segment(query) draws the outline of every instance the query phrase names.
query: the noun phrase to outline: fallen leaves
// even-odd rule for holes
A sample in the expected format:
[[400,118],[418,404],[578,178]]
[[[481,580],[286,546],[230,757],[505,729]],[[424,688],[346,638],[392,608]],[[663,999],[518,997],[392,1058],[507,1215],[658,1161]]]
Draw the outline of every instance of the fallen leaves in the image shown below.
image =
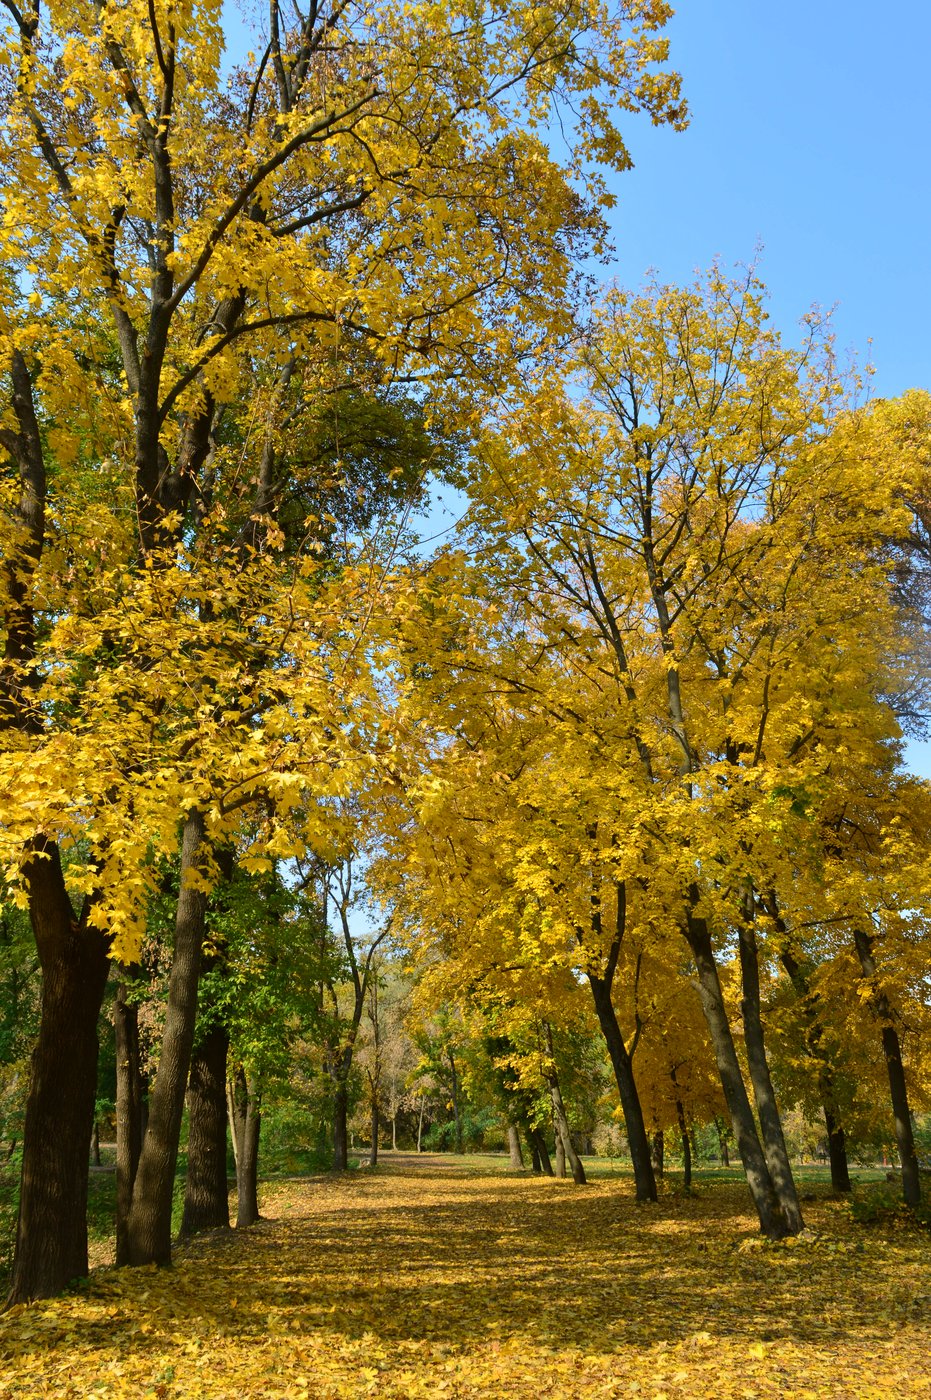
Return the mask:
[[692,1199],[666,1199],[657,1207],[636,1207],[626,1183],[604,1180],[579,1191],[563,1182],[414,1170],[407,1173],[307,1180],[269,1187],[262,1208],[270,1218],[230,1241],[215,1237],[192,1244],[170,1272],[100,1270],[81,1293],[0,1316],[1,1397],[190,1399],[350,1400],[369,1395],[395,1400],[420,1397],[592,1400],[637,1396],[650,1400],[856,1397],[860,1400],[931,1396],[931,1322],[927,1305],[931,1282],[927,1237],[916,1231],[890,1235],[852,1224],[845,1210],[826,1200],[808,1208],[813,1231],[793,1247],[758,1244],[740,1187],[715,1187]]

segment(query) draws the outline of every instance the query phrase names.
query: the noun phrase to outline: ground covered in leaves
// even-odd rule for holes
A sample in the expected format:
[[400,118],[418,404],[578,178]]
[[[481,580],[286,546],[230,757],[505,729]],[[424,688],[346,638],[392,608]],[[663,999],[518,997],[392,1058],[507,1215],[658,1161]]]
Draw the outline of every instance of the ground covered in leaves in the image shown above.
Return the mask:
[[740,1185],[707,1185],[693,1198],[668,1194],[657,1207],[636,1207],[628,1179],[600,1180],[582,1189],[565,1182],[452,1170],[436,1165],[282,1183],[266,1188],[263,1221],[251,1230],[202,1240],[181,1252],[172,1271],[99,1269],[79,1293],[0,1315],[0,1397],[286,1397],[337,1400],[341,1397],[557,1397],[561,1400],[637,1396],[650,1400],[678,1397],[931,1397],[931,1241],[926,1230],[853,1223],[846,1206],[824,1199],[806,1204],[810,1237],[777,1247],[759,1242]]

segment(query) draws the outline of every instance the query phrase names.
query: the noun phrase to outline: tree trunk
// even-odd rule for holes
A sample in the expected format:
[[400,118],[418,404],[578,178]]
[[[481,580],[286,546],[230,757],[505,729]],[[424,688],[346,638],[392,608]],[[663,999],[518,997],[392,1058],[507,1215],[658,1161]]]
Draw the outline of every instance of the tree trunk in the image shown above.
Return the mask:
[[527,1130],[528,1143],[530,1148],[531,1160],[531,1169],[534,1175],[538,1175],[542,1173],[542,1167],[538,1144],[531,1131]]
[[189,883],[189,877],[195,874],[203,853],[204,829],[202,813],[192,808],[184,823],[181,856],[181,884],[177,906],[174,946],[164,1032],[157,1074],[150,1098],[149,1119],[142,1146],[126,1229],[128,1262],[135,1265],[149,1264],[166,1265],[171,1261],[172,1198],[185,1093],[195,1031],[197,991],[206,904],[206,892]]
[[[759,1219],[761,1231],[773,1240],[784,1238],[788,1231],[760,1142],[734,1044],[706,921],[687,910],[685,934],[695,961],[703,1010],[711,1039],[721,1084],[750,1191]],[[692,898],[697,902],[697,891],[692,891]]]
[[789,1234],[796,1235],[805,1227],[788,1155],[779,1111],[766,1058],[761,1008],[758,950],[755,931],[751,923],[745,921],[738,931],[743,994],[741,1007],[748,1064],[762,1135],[764,1152],[770,1175]]
[[459,1109],[459,1090],[458,1077],[453,1053],[451,1048],[448,1052],[451,1072],[452,1098],[455,1125],[456,1149],[458,1154],[463,1154],[463,1137]]
[[370,1115],[370,1128],[371,1142],[369,1158],[369,1166],[374,1168],[377,1164],[378,1156],[379,1114],[377,1097],[373,1091]]
[[920,1175],[915,1147],[899,1036],[894,1024],[892,1009],[887,997],[876,983],[876,967],[872,949],[872,939],[863,929],[855,929],[854,934],[856,948],[864,979],[871,985],[873,1006],[882,1026],[882,1042],[888,1077],[895,1127],[896,1140],[901,1166],[903,1198],[908,1206],[917,1206],[921,1199]]
[[229,1228],[229,1215],[227,1169],[227,1133],[226,1072],[229,1038],[225,1027],[213,1026],[193,1053],[187,1095],[189,1122],[186,1189],[180,1234],[187,1236],[216,1228]]
[[95,1117],[92,1130],[91,1149],[91,1156],[93,1165],[99,1168],[101,1164],[100,1142],[99,1123]]
[[543,1174],[552,1177],[554,1173],[544,1136],[542,1130],[538,1128],[532,1128],[527,1131],[528,1139],[539,1163],[539,1168]]
[[686,1191],[690,1191],[692,1178],[692,1155],[690,1137],[681,1102],[677,1098],[676,1103],[677,1117],[682,1143],[684,1169],[683,1186]]
[[546,1023],[545,1032],[551,1067],[546,1075],[552,1105],[556,1136],[557,1162],[562,1148],[562,1170],[556,1173],[564,1177],[567,1160],[576,1184],[586,1184],[586,1177],[583,1165],[573,1143],[553,1057],[552,1028]]
[[715,1117],[714,1123],[719,1141],[721,1164],[723,1168],[730,1168],[730,1163],[726,1132],[726,1127],[719,1118]]
[[344,1171],[348,1169],[348,1087],[342,1079],[337,1078],[335,1082],[333,1102],[333,1171]]
[[611,1060],[620,1097],[635,1179],[636,1199],[641,1202],[657,1200],[657,1191],[643,1115],[630,1060],[612,1002],[610,987],[608,980],[589,974],[589,981],[600,1025]]
[[522,1170],[524,1165],[518,1129],[514,1123],[509,1122],[507,1127],[509,1152],[509,1166],[511,1170]]
[[664,1152],[665,1144],[663,1130],[657,1130],[653,1135],[651,1145],[651,1161],[656,1176],[661,1179],[664,1175]]
[[261,1097],[256,1082],[244,1076],[243,1081],[245,1099],[240,1144],[239,1169],[237,1173],[237,1228],[244,1228],[252,1225],[260,1219],[257,1196],[258,1165],[261,1119]]
[[[396,1112],[391,1121],[392,1149],[393,1153],[397,1151],[397,1123]],[[418,1133],[418,1152],[419,1150],[419,1131]]]
[[562,1139],[557,1129],[555,1136],[555,1176],[559,1179],[564,1179],[566,1175],[566,1156],[564,1144]]
[[837,1193],[849,1193],[851,1189],[844,1128],[834,1118],[829,1098],[824,1098],[823,1103],[823,1110],[827,1135],[829,1160],[831,1174],[832,1190]]
[[49,842],[27,865],[31,917],[43,974],[40,1028],[33,1054],[25,1117],[19,1215],[9,1302],[22,1302],[59,1293],[70,1281],[87,1275],[87,1199],[89,1168],[88,1150],[97,1092],[98,1021],[109,966],[104,936],[87,926],[87,906],[76,921],[65,886],[57,846]]
[[[825,1120],[833,1191],[840,1193],[850,1192],[851,1185],[847,1160],[845,1134],[836,1112],[833,1073],[821,1050],[822,1032],[817,1019],[808,977],[802,964],[787,947],[780,956],[795,990],[806,1021],[806,1047],[810,1056],[818,1066],[819,1095]],[[780,918],[776,927],[787,936],[788,930]],[[775,907],[775,895],[770,903]]]
[[139,976],[139,965],[121,967],[114,1007],[114,1022],[116,1057],[116,1264],[121,1267],[129,1262],[126,1228],[144,1132],[143,1107],[145,1085],[141,1067],[137,1004],[128,985]]

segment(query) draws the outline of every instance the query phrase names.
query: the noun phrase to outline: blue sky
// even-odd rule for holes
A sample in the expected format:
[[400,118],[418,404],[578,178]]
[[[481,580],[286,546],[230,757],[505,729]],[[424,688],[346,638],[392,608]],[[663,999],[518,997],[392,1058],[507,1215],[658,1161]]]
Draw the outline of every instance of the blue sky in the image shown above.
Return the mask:
[[[781,0],[778,4],[741,0],[683,0],[667,32],[693,116],[688,131],[677,134],[634,121],[627,128],[635,168],[612,184],[619,201],[612,215],[618,281],[636,286],[650,267],[664,280],[682,282],[719,255],[725,265],[750,261],[761,243],[760,273],[770,290],[772,320],[789,338],[812,303],[832,309],[838,349],[875,364],[872,393],[891,396],[913,386],[931,387],[931,82],[931,6],[908,0],[880,9],[857,0]],[[909,745],[908,760],[915,770],[931,777],[931,743]]]
[[636,169],[613,182],[619,203],[613,214],[618,280],[635,284],[654,266],[664,280],[681,281],[719,255],[726,264],[751,260],[757,243],[764,245],[760,270],[772,293],[772,319],[788,334],[812,303],[834,308],[838,349],[852,348],[865,361],[872,337],[873,392],[886,395],[931,382],[931,280],[929,276],[931,144],[931,7],[907,0],[883,9],[854,0],[781,0],[778,4],[739,0],[683,0],[667,31],[692,113],[691,127],[680,135],[635,121],[627,127]]

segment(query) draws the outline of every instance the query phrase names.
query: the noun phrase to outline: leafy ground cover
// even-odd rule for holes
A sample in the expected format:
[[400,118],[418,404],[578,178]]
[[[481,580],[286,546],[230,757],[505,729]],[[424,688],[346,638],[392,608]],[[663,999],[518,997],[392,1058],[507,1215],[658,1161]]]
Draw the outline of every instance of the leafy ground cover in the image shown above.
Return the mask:
[[692,1198],[671,1191],[654,1207],[636,1207],[628,1180],[606,1176],[581,1189],[564,1182],[492,1174],[440,1164],[268,1183],[262,1205],[267,1219],[249,1231],[203,1238],[180,1252],[172,1271],[98,1269],[80,1292],[0,1316],[0,1396],[75,1397],[353,1397],[557,1397],[562,1400],[608,1397],[907,1397],[931,1395],[931,1251],[928,1233],[896,1219],[868,1226],[854,1220],[848,1207],[821,1196],[806,1203],[809,1235],[779,1246],[760,1243],[742,1186],[730,1183],[703,1184]]

